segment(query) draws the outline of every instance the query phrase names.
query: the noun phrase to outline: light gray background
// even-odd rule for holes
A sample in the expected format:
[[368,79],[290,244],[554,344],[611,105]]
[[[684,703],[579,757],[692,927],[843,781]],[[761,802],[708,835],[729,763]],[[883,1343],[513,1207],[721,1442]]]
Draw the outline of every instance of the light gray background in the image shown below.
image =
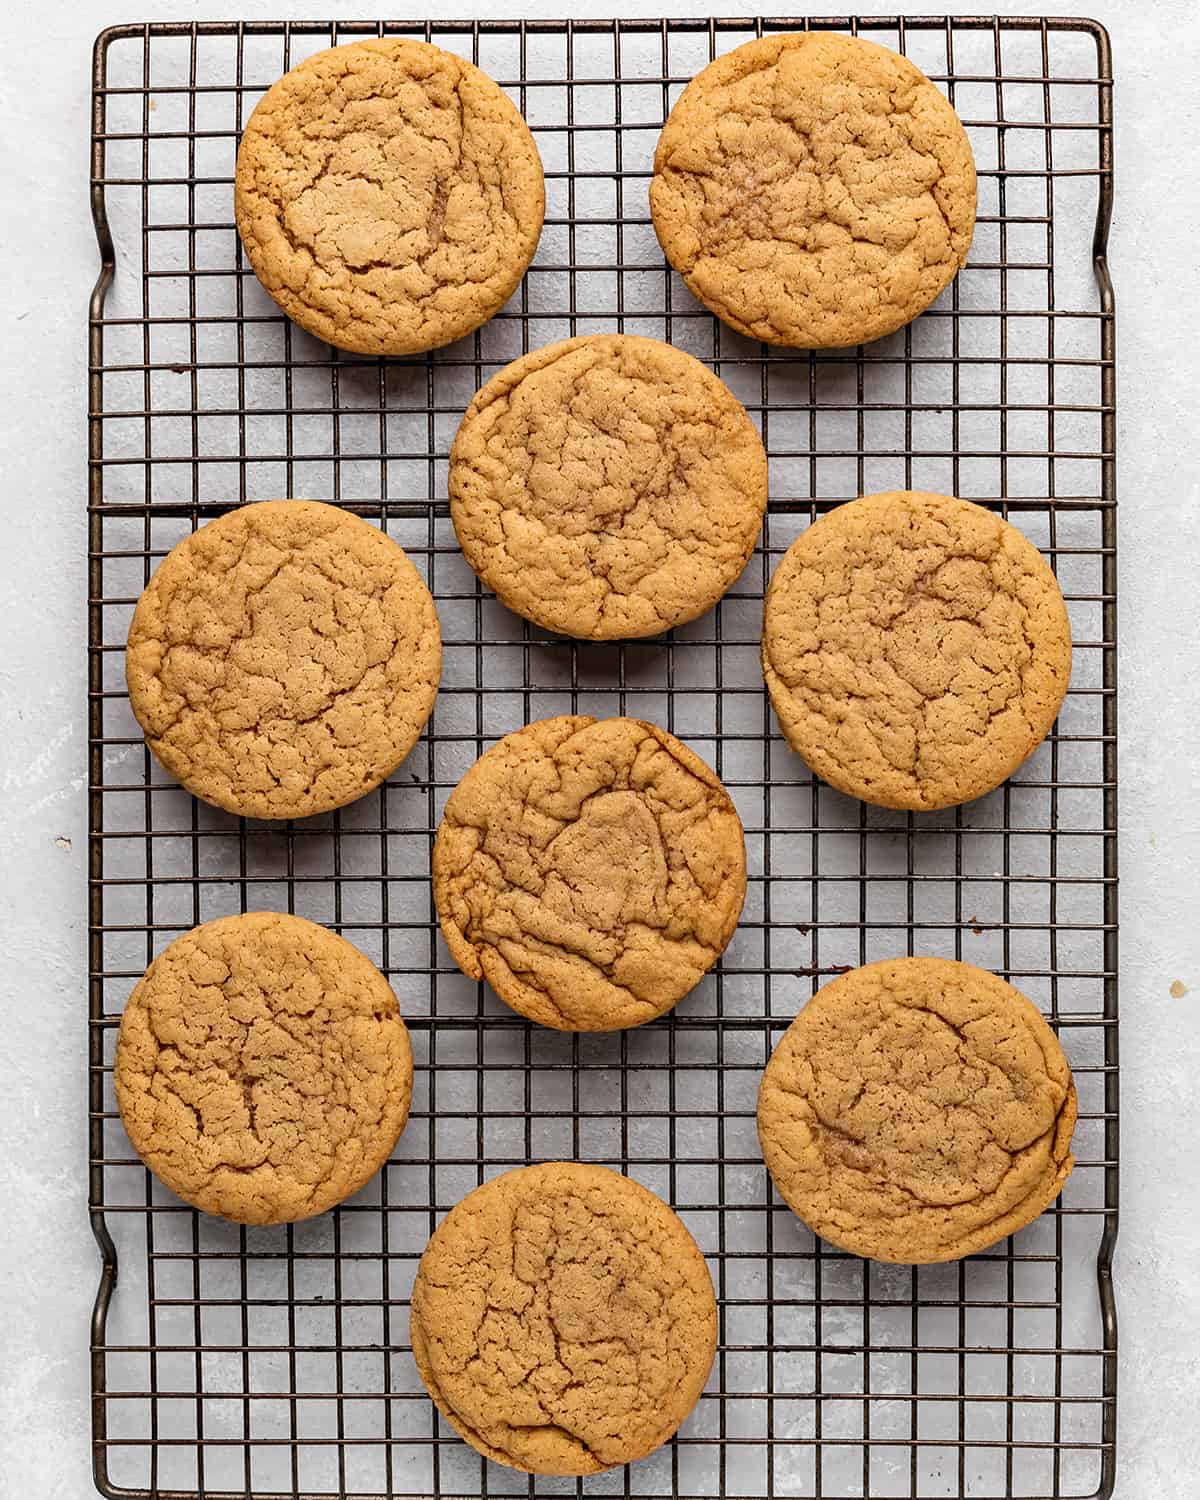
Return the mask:
[[[8,1032],[0,1106],[4,1226],[0,1246],[0,1496],[76,1498],[90,1496],[87,1329],[98,1264],[86,1217],[85,1045],[85,314],[97,261],[87,202],[89,56],[99,28],[121,20],[397,14],[391,6],[251,0],[196,8],[179,0],[130,6],[119,0],[6,0],[0,23],[0,288],[0,409],[4,520],[0,573],[5,638],[0,663],[3,722],[0,909],[7,959],[1,970]],[[1195,1495],[1200,1471],[1200,1172],[1200,778],[1196,747],[1200,722],[1200,474],[1196,230],[1200,217],[1200,9],[1195,0],[1092,0],[1087,10],[1111,29],[1116,68],[1117,196],[1110,257],[1118,296],[1121,610],[1122,1225],[1116,1265],[1121,1330],[1119,1500]],[[495,14],[609,14],[614,7],[508,1]],[[620,0],[621,15],[693,14],[693,7],[657,0]],[[461,16],[469,2],[425,3],[421,14]],[[893,2],[867,11],[919,13],[933,7]],[[1001,5],[1005,13],[1037,13],[1043,3]]]

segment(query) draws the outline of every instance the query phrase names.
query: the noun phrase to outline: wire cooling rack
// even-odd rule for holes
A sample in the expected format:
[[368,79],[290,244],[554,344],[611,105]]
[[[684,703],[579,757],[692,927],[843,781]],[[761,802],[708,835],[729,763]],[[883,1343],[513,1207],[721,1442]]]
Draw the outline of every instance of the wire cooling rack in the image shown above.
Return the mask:
[[[91,1337],[95,1476],[105,1495],[169,1496],[1109,1496],[1114,1474],[1116,1332],[1110,1273],[1117,1205],[1114,313],[1103,253],[1113,190],[1108,37],[1089,20],[845,20],[120,26],[100,36],[95,54],[92,200],[103,262],[90,320],[90,1200],[103,1266]],[[967,125],[980,170],[980,218],[968,266],[933,308],[903,332],[862,349],[815,354],[764,348],[730,333],[700,308],[665,265],[648,220],[647,179],[659,127],[686,81],[713,56],[763,32],[808,26],[856,30],[910,54],[949,94]],[[283,826],[241,822],[185,796],[146,753],[123,688],[123,643],[135,597],[172,544],[232,503],[286,495],[334,500],[382,526],[412,554],[436,594],[445,642],[444,684],[426,736],[386,787],[339,813]],[[763,587],[786,545],[823,509],[863,492],[908,485],[974,497],[1008,515],[1050,556],[1068,599],[1075,644],[1073,681],[1054,734],[1007,786],[965,808],[917,817],[865,807],[814,781],[777,734],[756,663]],[[746,824],[751,881],[743,921],[719,968],[669,1016],[635,1032],[574,1037],[529,1026],[456,970],[438,936],[427,877],[430,841],[448,792],[481,751],[525,721],[564,711],[642,715],[681,735],[718,769]],[[472,58],[509,89],[535,132],[547,172],[547,220],[535,262],[508,307],[469,340],[417,360],[369,361],[333,352],[283,320],[244,264],[232,220],[232,176],[239,131],[264,88],[311,51],[378,30],[420,36]],[[755,1090],[770,1047],[815,987],[847,966],[904,952],[952,955],[999,970],[1040,1004],[1061,1034],[1079,1085],[1078,1165],[1058,1206],[1013,1239],[966,1262],[918,1269],[870,1264],[823,1246],[773,1196],[754,1135]],[[709,361],[749,407],[771,455],[771,500],[760,549],[724,603],[692,625],[652,642],[600,646],[543,637],[479,588],[456,547],[445,500],[447,448],[467,400],[494,368],[552,338],[614,328],[666,338]],[[407,1306],[417,1258],[441,1214],[482,1179],[512,1165],[556,1156],[601,1161],[630,1173],[675,1204],[707,1254],[721,1304],[720,1349],[706,1394],[676,1440],[646,1461],[587,1481],[537,1480],[485,1463],[435,1416],[410,1357]],[[340,1210],[290,1228],[246,1229],[196,1214],[158,1187],[132,1154],[114,1107],[110,1064],[122,1004],[148,961],[185,928],[222,914],[263,907],[292,910],[340,930],[384,968],[400,996],[418,1062],[412,1118],[386,1171]]]

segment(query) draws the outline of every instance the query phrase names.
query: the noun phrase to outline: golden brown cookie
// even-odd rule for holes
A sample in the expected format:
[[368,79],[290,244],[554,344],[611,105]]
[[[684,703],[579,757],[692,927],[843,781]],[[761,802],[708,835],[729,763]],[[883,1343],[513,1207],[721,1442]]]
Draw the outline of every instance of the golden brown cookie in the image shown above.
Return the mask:
[[270,912],[255,912],[208,922],[176,939],[149,967],[126,1004],[116,1045],[114,1078],[117,1101],[130,1143],[164,1185],[199,1209],[245,1224],[273,1224],[303,1219],[322,1212],[359,1190],[386,1161],[406,1122],[412,1090],[412,1055],[397,1001],[385,978],[363,954],[335,933],[298,917]]
[[785,736],[818,775],[842,792],[884,807],[925,810],[960,804],[998,787],[1033,751],[1050,731],[1066,691],[1071,665],[1070,621],[1055,576],[1035,546],[1010,524],[978,505],[933,493],[896,492],[873,495],[844,504],[816,521],[791,545],[772,577],[764,607],[762,663],[770,696]]
[[1077,1114],[1072,1073],[1056,1036],[1035,1006],[998,976],[964,963],[932,958],[904,958],[869,964],[833,980],[808,1002],[774,1050],[763,1076],[758,1103],[758,1132],[770,1177],[790,1208],[822,1238],[854,1254],[882,1261],[925,1263],[955,1259],[984,1249],[1030,1223],[1057,1197],[1074,1164],[1069,1148]]
[[431,45],[394,36],[335,47],[305,60],[273,85],[253,111],[238,149],[234,214],[248,259],[259,280],[287,315],[309,332],[345,350],[372,355],[403,355],[439,347],[472,332],[496,312],[516,288],[536,249],[544,212],[543,173],[534,140],[517,109],[496,83],[467,61]]
[[158,568],[135,608],[127,642],[126,671],[131,707],[156,758],[194,795],[236,814],[274,820],[326,812],[361,797],[385,780],[411,750],[432,709],[440,676],[441,648],[437,616],[429,590],[402,549],[376,528],[337,507],[308,501],[282,500],[245,505],[202,527],[174,548]]
[[587,1475],[646,1456],[670,1437],[700,1398],[716,1348],[717,1314],[710,1276],[698,1246],[676,1214],[654,1194],[630,1179],[596,1165],[556,1161],[511,1171],[470,1192],[441,1222],[422,1257],[412,1292],[411,1339],[418,1370],[437,1407],[462,1437],[484,1456],[527,1472],[549,1475]]
[[565,1031],[609,1030],[639,1025],[664,1013],[700,982],[732,938],[746,892],[746,861],[742,827],[731,800],[714,773],[677,739],[649,723],[627,718],[564,716],[535,722],[501,740],[469,769],[448,801],[432,855],[433,891],[443,933],[456,963],[472,979],[486,978],[504,1002],[536,1022]]
[[654,225],[665,254],[695,296],[733,328],[754,339],[804,348],[847,346],[883,337],[912,320],[934,300],[964,264],[972,240],[976,208],[976,175],[970,144],[952,105],[910,61],[875,43],[830,32],[772,36],[747,43],[711,63],[689,83],[667,120],[657,147],[649,197]]
[[767,459],[759,436],[743,407],[724,384],[696,359],[658,340],[611,333],[582,337],[544,347],[505,367],[476,394],[460,426],[450,457],[449,488],[452,520],[467,561],[504,604],[541,627],[581,638],[606,639],[654,635],[695,618],[714,605],[741,573],[759,535],[767,497]]

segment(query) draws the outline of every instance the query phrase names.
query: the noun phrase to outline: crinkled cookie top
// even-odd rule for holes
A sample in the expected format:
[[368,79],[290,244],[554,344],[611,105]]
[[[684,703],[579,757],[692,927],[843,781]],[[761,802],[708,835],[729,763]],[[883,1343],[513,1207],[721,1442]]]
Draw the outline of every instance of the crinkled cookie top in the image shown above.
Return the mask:
[[441,648],[437,616],[430,593],[403,549],[372,525],[336,507],[315,502],[283,500],[245,505],[202,527],[175,547],[156,571],[134,610],[127,644],[126,670],[131,706],[156,757],[190,792],[235,814],[272,819],[306,816],[344,805],[378,786],[409,753],[431,712],[440,676]]
[[536,250],[544,211],[543,174],[536,146],[520,113],[496,83],[467,61],[434,46],[402,38],[369,39],[320,52],[291,70],[266,93],[246,126],[238,156],[235,186],[236,223],[252,268],[271,296],[303,328],[338,347],[364,354],[401,355],[434,348],[466,335],[494,314],[513,292]]
[[1057,1197],[1074,1164],[1070,1149],[1077,1103],[1069,1065],[1052,1030],[1034,1005],[999,977],[964,963],[932,958],[907,958],[871,964],[832,981],[805,1005],[772,1054],[759,1089],[758,1126],[764,1157],[776,1187],[794,1212],[823,1238],[857,1255],[905,1264],[954,1259],[986,1248],[1032,1221]]
[[386,1161],[407,1119],[412,1087],[412,1052],[395,996],[381,973],[352,945],[326,929],[292,915],[258,912],[212,921],[179,937],[156,959],[133,991],[123,1014],[113,1067],[117,1101],[130,1142],[151,1170],[173,1191],[203,1211],[253,1225],[287,1222],[319,1214],[358,1190]]
[[1066,691],[1071,665],[1070,628],[1065,604],[1053,572],[1034,545],[1011,524],[982,507],[956,498],[916,492],[889,492],[853,500],[818,519],[790,546],[771,579],[764,609],[762,660],[766,680],[784,735],[818,775],[845,793],[884,807],[929,810],[957,804],[989,792],[1015,771],[1049,733]]
[[969,140],[950,103],[910,61],[875,43],[835,34],[811,32],[755,40],[714,61],[693,79],[670,114],[657,146],[649,203],[662,250],[696,297],[735,329],[753,338],[796,347],[838,347],[877,339],[905,325],[932,302],[964,264],[975,227],[976,175]]
[[694,618],[715,604],[741,573],[758,537],[767,498],[767,460],[761,441],[742,405],[716,376],[693,357],[657,340],[616,334],[581,337],[536,350],[500,371],[477,393],[465,415],[452,449],[449,483],[452,516],[463,553],[484,582],[508,607],[545,628],[592,639],[651,636]]
[[679,1218],[655,1195],[626,1177],[595,1165],[557,1162],[510,1171],[469,1193],[442,1221],[424,1253],[413,1288],[411,1326],[414,1357],[433,1400],[458,1432],[485,1457],[539,1474],[584,1475],[638,1459],[669,1439],[702,1392],[715,1352],[718,1314],[704,1258]]
[[434,895],[444,936],[458,965],[473,979],[485,978],[508,1005],[537,1022],[563,1030],[607,1030],[642,1024],[665,1012],[693,988],[716,961],[733,934],[745,895],[746,867],[742,826],[730,798],[712,771],[677,740],[657,727],[637,720],[563,716],[534,723],[500,741],[467,772],[447,803],[431,861]]

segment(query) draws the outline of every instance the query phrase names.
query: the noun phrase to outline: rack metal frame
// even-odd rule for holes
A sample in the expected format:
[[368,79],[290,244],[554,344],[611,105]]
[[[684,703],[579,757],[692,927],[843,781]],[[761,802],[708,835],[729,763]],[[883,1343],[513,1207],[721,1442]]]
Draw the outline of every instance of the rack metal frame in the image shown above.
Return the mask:
[[[1116,593],[1114,301],[1105,255],[1113,192],[1111,55],[1102,27],[1077,19],[832,17],[758,20],[178,23],[114,26],[96,40],[90,190],[102,265],[89,316],[89,1198],[102,1265],[91,1336],[95,1481],[104,1495],[160,1499],[455,1494],[1111,1496],[1115,1474],[1116,1322],[1111,1269],[1118,1208]],[[656,132],[684,82],[712,56],[758,34],[844,28],[910,52],[958,106],[980,161],[980,222],[968,269],[919,322],[875,346],[816,354],[757,346],[720,327],[655,254],[644,190]],[[135,597],[172,543],[225,507],[277,492],[344,503],[402,541],[432,584],[447,641],[447,677],[426,737],[388,785],[350,809],[294,825],[247,824],[202,806],[171,785],[144,748],[123,689],[123,635]],[[445,796],[477,753],[522,721],[564,710],[654,717],[710,758],[740,805],[750,847],[750,895],[740,932],[715,974],[668,1017],[634,1033],[569,1038],[530,1027],[456,972],[438,939],[424,862]],[[770,571],[803,524],[853,493],[898,486],[952,489],[991,505],[1033,535],[1056,566],[1072,613],[1076,672],[1058,727],[1012,782],[981,802],[927,819],[858,806],[818,783],[780,741],[756,667],[757,615]],[[941,952],[993,966],[1041,1002],[1071,1056],[1080,1092],[1079,1165],[1059,1205],[1016,1239],[953,1267],[899,1268],[862,1263],[817,1242],[774,1198],[753,1141],[753,1094],[768,1050],[808,993],[847,964],[909,951]],[[743,580],[709,616],[660,640],[603,647],[548,638],[502,611],[462,565],[448,522],[443,465],[458,413],[493,368],[553,337],[616,328],[665,336],[709,360],[758,420],[773,464],[767,527]],[[470,55],[513,92],[547,160],[548,214],[538,257],[511,304],[468,341],[414,360],[359,360],[315,343],[283,320],[254,283],[232,228],[232,152],[253,99],[285,68],[316,47],[382,32],[413,35]],[[644,1180],[678,1206],[709,1257],[721,1305],[720,1350],[709,1391],[679,1437],[655,1458],[592,1482],[539,1481],[479,1462],[437,1419],[410,1364],[405,1307],[422,1240],[462,1191],[506,1166],[557,1154],[605,1161]],[[413,1117],[392,1162],[364,1194],[313,1223],[259,1232],[204,1219],[159,1188],[131,1154],[112,1101],[112,1045],[124,1000],[143,967],[178,932],[212,915],[274,905],[325,921],[372,954],[397,987],[418,1055]]]

